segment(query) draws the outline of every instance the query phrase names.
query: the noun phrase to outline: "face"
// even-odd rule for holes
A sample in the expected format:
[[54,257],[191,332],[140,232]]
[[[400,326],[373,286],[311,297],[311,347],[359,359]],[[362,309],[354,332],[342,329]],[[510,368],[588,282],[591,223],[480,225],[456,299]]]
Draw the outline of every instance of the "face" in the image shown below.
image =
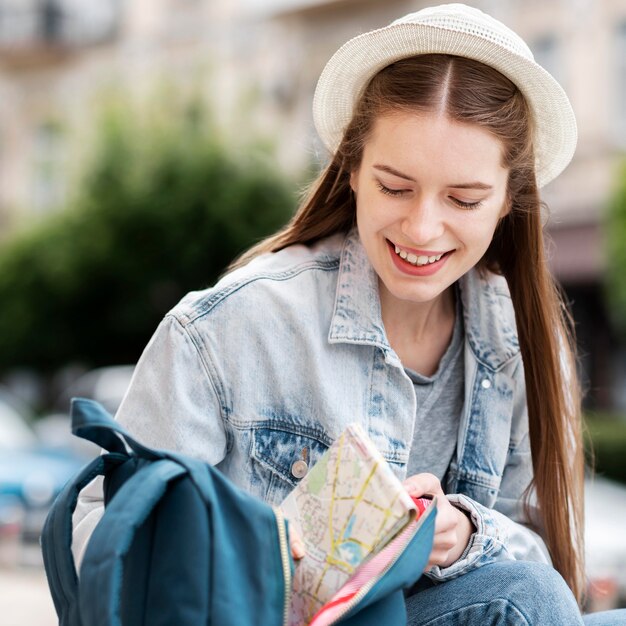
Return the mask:
[[505,204],[508,169],[502,166],[502,147],[500,141],[487,131],[475,125],[456,123],[436,113],[395,113],[379,118],[365,147],[360,167],[352,173],[350,182],[356,197],[358,231],[367,254],[380,279],[380,287],[393,299],[421,303],[434,302],[459,278],[477,264],[489,246],[499,220],[507,211]]

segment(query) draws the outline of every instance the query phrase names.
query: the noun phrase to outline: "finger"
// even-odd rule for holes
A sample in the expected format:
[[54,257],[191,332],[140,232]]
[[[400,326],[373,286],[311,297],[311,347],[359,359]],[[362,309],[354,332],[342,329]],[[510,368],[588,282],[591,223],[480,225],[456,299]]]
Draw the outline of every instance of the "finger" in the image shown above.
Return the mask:
[[436,536],[431,553],[431,559],[432,557],[432,552],[448,552],[454,548],[456,544],[457,540],[456,532],[452,531],[446,531],[448,532],[443,532]]
[[443,495],[443,491],[439,480],[435,475],[428,473],[421,473],[408,477],[403,484],[411,496],[418,497],[425,495]]
[[449,562],[451,551],[454,546],[448,541],[442,543],[439,545],[434,545],[429,556],[427,567],[429,568],[435,565],[444,567]]
[[294,526],[289,526],[289,535],[290,545],[292,556],[295,560],[299,560],[304,557],[306,552],[303,541],[301,539],[299,534]]
[[424,571],[428,571],[430,569],[435,566],[444,567],[447,562],[449,558],[449,552],[444,550],[440,550],[432,553],[430,558]]
[[302,559],[305,555],[305,551],[304,544],[299,540],[294,540],[291,545],[292,555],[293,559],[298,560]]
[[458,524],[458,515],[455,509],[446,498],[440,498],[435,527],[435,534],[443,533],[455,530]]
[[454,525],[449,531],[436,532],[428,564],[430,566],[435,565],[446,567],[458,559],[460,555],[467,545],[467,540],[459,535],[458,526]]

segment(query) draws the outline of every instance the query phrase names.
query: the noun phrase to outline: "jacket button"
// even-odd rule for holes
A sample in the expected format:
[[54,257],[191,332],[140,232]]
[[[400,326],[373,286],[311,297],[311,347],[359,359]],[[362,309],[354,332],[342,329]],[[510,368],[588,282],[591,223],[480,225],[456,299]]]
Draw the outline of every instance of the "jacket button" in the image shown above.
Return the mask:
[[487,389],[489,389],[490,388],[492,384],[490,380],[488,379],[484,379],[481,383],[482,388]]
[[307,474],[308,470],[308,464],[303,460],[297,460],[292,464],[291,468],[291,472],[294,477],[298,479],[302,478]]

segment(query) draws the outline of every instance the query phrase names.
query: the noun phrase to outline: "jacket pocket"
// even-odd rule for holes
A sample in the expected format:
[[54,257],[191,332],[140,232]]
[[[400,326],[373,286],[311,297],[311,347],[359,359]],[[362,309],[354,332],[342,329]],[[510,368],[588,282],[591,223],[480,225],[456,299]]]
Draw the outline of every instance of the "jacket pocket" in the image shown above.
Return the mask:
[[280,503],[307,473],[328,448],[331,442],[324,434],[312,431],[300,430],[287,430],[287,425],[279,427],[254,429],[251,454],[253,463],[256,467],[254,472],[256,479],[265,484],[265,500],[272,503]]

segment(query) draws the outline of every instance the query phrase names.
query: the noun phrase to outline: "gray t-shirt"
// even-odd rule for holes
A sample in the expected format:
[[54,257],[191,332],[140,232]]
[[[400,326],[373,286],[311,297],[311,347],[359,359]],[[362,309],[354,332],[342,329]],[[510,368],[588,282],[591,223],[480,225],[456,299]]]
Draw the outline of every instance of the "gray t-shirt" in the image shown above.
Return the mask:
[[457,293],[457,306],[455,324],[451,341],[434,375],[427,377],[408,369],[405,370],[413,382],[417,401],[415,431],[408,462],[407,476],[425,472],[431,473],[443,481],[455,451],[464,395],[464,367],[463,356],[464,332],[460,299]]

